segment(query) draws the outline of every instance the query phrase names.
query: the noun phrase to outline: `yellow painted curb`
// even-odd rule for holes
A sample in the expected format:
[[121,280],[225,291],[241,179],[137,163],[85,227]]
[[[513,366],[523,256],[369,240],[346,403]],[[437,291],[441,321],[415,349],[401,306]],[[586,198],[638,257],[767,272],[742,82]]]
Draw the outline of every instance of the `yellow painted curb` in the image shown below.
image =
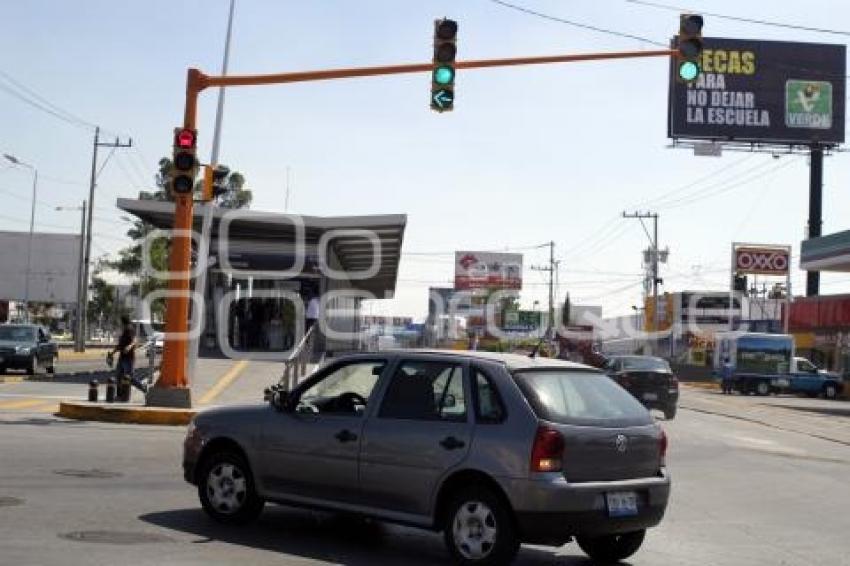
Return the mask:
[[69,419],[133,424],[164,425],[186,426],[198,411],[193,409],[177,409],[131,405],[79,402],[60,402],[58,415]]
[[690,387],[694,388],[715,390],[719,390],[719,385],[715,382],[684,382],[680,381],[680,384]]
[[68,349],[59,349],[58,354],[58,359],[61,361],[73,361],[77,360],[81,361],[88,360],[105,360],[107,354],[114,346],[105,347],[89,348],[84,352],[78,352]]
[[0,376],[0,384],[7,383],[21,383],[25,381],[25,376]]

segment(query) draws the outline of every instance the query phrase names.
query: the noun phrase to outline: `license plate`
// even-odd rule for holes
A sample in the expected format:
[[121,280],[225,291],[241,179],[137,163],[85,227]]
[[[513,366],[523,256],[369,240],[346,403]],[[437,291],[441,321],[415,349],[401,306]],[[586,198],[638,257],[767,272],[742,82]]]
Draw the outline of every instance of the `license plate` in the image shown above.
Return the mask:
[[651,401],[657,401],[659,396],[655,393],[644,393],[642,397],[644,400]]
[[606,500],[609,517],[618,517],[633,516],[638,514],[637,501],[637,494],[634,492],[617,492],[613,493],[606,493]]

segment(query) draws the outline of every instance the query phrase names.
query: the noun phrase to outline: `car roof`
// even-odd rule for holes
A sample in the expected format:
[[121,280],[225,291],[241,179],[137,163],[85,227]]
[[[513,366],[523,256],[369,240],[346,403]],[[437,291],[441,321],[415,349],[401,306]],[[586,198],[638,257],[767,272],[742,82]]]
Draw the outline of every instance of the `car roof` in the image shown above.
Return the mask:
[[392,349],[376,352],[372,354],[391,355],[436,355],[446,357],[451,357],[469,361],[479,360],[504,364],[510,370],[541,369],[545,368],[554,369],[590,370],[598,372],[597,368],[586,365],[553,358],[539,357],[532,358],[526,355],[494,352],[438,349]]

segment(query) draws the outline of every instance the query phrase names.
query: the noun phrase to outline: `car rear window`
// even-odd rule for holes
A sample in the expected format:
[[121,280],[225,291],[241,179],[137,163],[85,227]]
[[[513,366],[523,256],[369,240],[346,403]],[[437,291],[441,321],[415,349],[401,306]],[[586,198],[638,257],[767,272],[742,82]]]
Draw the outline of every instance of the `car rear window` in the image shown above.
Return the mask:
[[539,417],[554,422],[567,424],[617,427],[642,425],[651,423],[652,419],[647,410],[627,392],[602,373],[583,371],[547,369],[517,371],[514,375],[521,389]]
[[626,357],[622,359],[621,357],[623,369],[629,371],[640,371],[663,372],[668,373],[672,371],[667,361],[659,358],[645,357]]

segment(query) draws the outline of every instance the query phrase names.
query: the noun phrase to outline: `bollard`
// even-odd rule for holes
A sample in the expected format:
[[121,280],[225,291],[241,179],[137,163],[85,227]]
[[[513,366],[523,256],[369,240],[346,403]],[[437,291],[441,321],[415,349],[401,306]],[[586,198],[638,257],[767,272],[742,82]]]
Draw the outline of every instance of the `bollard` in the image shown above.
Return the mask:
[[129,402],[131,393],[131,381],[129,376],[124,375],[119,378],[117,390],[117,400],[120,402]]
[[88,397],[88,401],[94,403],[98,402],[98,386],[99,384],[97,380],[91,380],[89,384]]
[[108,380],[106,390],[106,397],[105,399],[107,403],[111,403],[115,402],[116,392],[116,381],[114,377],[110,377]]

